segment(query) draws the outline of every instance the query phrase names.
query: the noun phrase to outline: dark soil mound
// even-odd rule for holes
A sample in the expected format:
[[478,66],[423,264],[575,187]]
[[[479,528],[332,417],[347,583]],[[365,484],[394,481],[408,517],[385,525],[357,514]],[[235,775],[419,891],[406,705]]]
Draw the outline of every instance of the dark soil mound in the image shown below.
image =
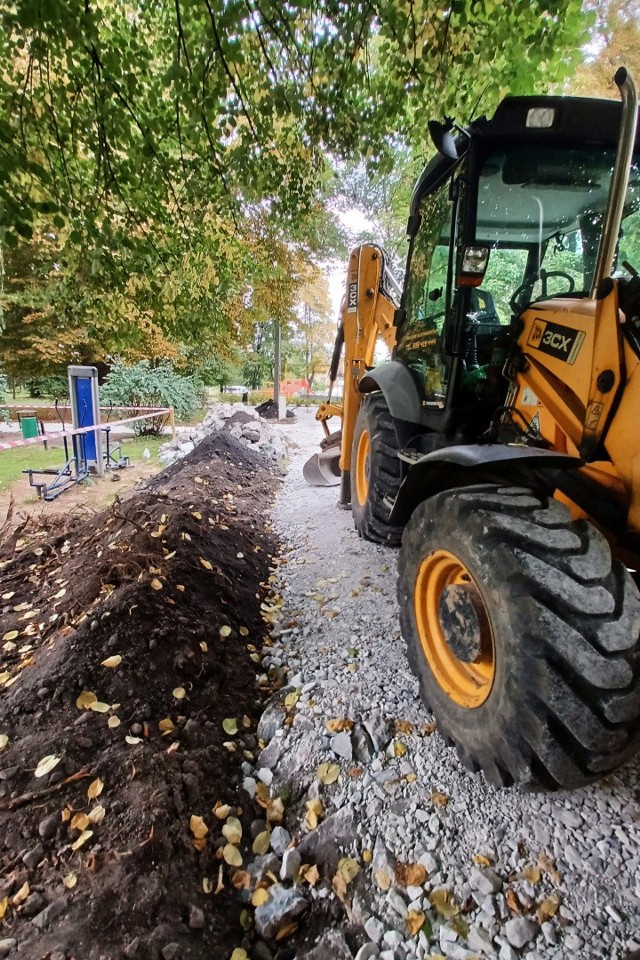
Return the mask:
[[[263,460],[225,434],[204,439],[190,455],[167,469],[128,499],[102,513],[24,522],[15,532],[0,534],[0,736],[0,794],[0,937],[16,938],[16,955],[30,960],[53,955],[80,960],[126,958],[226,959],[240,940],[239,907],[221,856],[220,822],[211,813],[217,802],[229,804],[248,829],[250,813],[242,810],[240,760],[255,751],[257,649],[263,645],[264,626],[259,609],[275,544],[264,518],[274,482]],[[203,817],[211,832],[199,840],[191,828],[191,816]],[[225,718],[237,720],[238,734],[224,732]]]
[[[265,419],[278,420],[278,408],[274,400],[270,399],[257,406],[255,408],[259,415]],[[290,409],[286,409],[286,417],[289,419],[295,419],[295,414]]]

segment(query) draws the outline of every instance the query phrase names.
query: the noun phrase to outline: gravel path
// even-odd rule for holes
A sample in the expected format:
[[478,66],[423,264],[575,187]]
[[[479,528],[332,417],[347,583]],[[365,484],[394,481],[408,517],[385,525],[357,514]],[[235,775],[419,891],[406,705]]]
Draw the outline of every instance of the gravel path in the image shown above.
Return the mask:
[[[640,761],[595,786],[570,793],[537,794],[515,789],[497,791],[463,770],[455,753],[443,743],[418,697],[417,684],[408,666],[398,624],[395,597],[395,551],[358,540],[349,513],[336,509],[337,488],[309,488],[302,479],[302,465],[322,435],[310,411],[302,411],[290,432],[298,446],[273,513],[275,529],[286,546],[278,583],[284,602],[264,664],[289,669],[287,693],[295,692],[286,720],[283,708],[275,702],[263,716],[260,733],[268,744],[258,763],[258,777],[285,788],[291,798],[286,827],[299,844],[303,862],[315,860],[331,873],[336,870],[335,851],[353,857],[361,867],[357,877],[338,890],[348,905],[313,957],[340,958],[345,947],[336,929],[348,927],[351,945],[361,946],[357,958],[488,957],[560,960],[569,957],[627,960],[640,951]],[[320,826],[312,832],[303,824],[308,802],[319,796],[323,807]],[[319,763],[337,763],[341,771],[335,783],[323,786],[315,776]],[[316,898],[331,900],[335,895],[326,882],[311,891]],[[327,731],[328,720],[352,720],[350,729]],[[408,885],[400,864],[422,865],[426,871],[414,869]],[[427,918],[421,932],[410,935],[409,927],[419,926],[421,913]]]

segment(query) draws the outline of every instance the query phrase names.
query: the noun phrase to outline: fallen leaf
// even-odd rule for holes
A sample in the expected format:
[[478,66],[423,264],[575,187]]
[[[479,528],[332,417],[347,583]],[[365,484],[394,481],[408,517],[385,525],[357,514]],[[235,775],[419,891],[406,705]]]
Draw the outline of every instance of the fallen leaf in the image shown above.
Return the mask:
[[0,751],[5,749],[4,748],[8,745],[9,741],[9,738],[7,734],[0,734]]
[[522,878],[533,884],[538,884],[541,879],[541,869],[539,865],[527,865],[522,872]]
[[16,639],[19,635],[19,630],[11,630],[3,635],[3,641],[12,641]]
[[298,878],[301,881],[309,883],[310,886],[314,887],[319,880],[319,872],[316,864],[311,865],[307,864],[303,864],[300,868]]
[[170,734],[175,728],[173,721],[167,717],[159,721],[158,726],[163,736]]
[[396,719],[394,723],[395,729],[398,733],[408,735],[412,734],[414,731],[414,726],[410,721]]
[[130,745],[134,745],[138,744],[142,742],[142,738],[130,735],[125,736],[125,742]]
[[321,763],[316,770],[316,777],[323,785],[330,785],[337,781],[340,773],[340,768],[338,764],[332,763]]
[[299,700],[300,696],[299,691],[295,691],[286,695],[284,699],[284,704],[286,709],[289,710],[293,709],[297,704]]
[[238,867],[242,865],[243,861],[242,856],[237,847],[230,843],[228,843],[223,849],[223,858],[227,864]]
[[508,908],[510,912],[517,915],[521,915],[523,911],[522,906],[516,893],[513,889],[508,889],[505,897]]
[[103,713],[107,713],[111,709],[109,704],[101,702],[96,700],[89,705],[89,709],[95,712]]
[[561,900],[557,894],[553,894],[541,901],[536,910],[536,918],[540,924],[544,923],[555,915],[559,908]]
[[213,886],[212,882],[208,877],[204,877],[202,881],[202,886],[204,894],[209,894],[213,891]]
[[219,635],[224,638],[228,637],[231,633],[231,627],[227,625],[225,625],[219,628]]
[[266,804],[267,821],[270,822],[281,823],[284,817],[284,805],[282,799],[278,797],[272,800],[270,798]]
[[89,799],[95,799],[101,794],[104,787],[104,783],[100,778],[96,778],[96,779],[92,781],[87,790],[87,795]]
[[541,870],[549,876],[554,883],[560,883],[561,877],[552,859],[546,853],[541,853],[538,857],[537,863]]
[[259,855],[263,855],[268,852],[270,845],[270,830],[259,832],[255,838],[252,845],[252,852]]
[[395,871],[395,876],[398,883],[404,886],[422,886],[426,881],[427,877],[427,873],[426,869],[423,865],[415,863],[397,863]]
[[350,857],[344,857],[339,860],[338,864],[337,873],[343,880],[346,885],[350,883],[360,871],[360,866],[356,860]]
[[243,948],[235,948],[231,955],[230,960],[249,960],[248,954],[246,952]]
[[150,581],[150,585],[153,590],[158,591],[162,590],[163,588],[162,582],[156,578],[154,578]]
[[407,748],[405,744],[401,741],[395,741],[393,745],[393,752],[395,757],[400,757],[404,756],[407,752]]
[[376,883],[381,890],[386,891],[390,889],[392,881],[392,877],[388,872],[383,870],[379,870],[374,872],[374,878]]
[[72,844],[71,849],[75,851],[85,844],[93,835],[93,830],[84,830],[74,843]]
[[30,887],[28,882],[25,882],[13,897],[12,902],[14,906],[18,906],[24,902],[29,895],[30,891]]
[[320,798],[315,798],[306,802],[307,812],[305,816],[305,822],[308,829],[311,830],[315,829],[318,825],[319,819],[324,812],[322,802]]
[[239,820],[235,817],[229,817],[222,828],[222,833],[230,844],[239,844],[242,837],[242,826]]
[[193,846],[197,851],[202,852],[206,847],[207,842],[205,837],[195,837],[192,842]]
[[435,721],[433,721],[426,724],[423,724],[420,730],[421,736],[426,737],[431,735],[436,731],[437,725]]
[[107,724],[109,728],[114,729],[120,725],[121,721],[119,717],[114,715],[109,718]]
[[88,819],[91,824],[96,825],[100,823],[104,820],[106,813],[105,807],[99,804],[94,807],[88,814]]
[[418,911],[409,910],[406,917],[407,928],[410,936],[416,936],[423,926],[426,919],[425,913]]
[[73,872],[71,872],[63,878],[63,882],[64,886],[68,889],[72,889],[76,886],[77,882],[77,875]]
[[203,652],[207,652],[208,650],[208,646],[206,642],[205,641],[201,641],[199,645],[200,647]]
[[249,630],[245,626],[241,626],[240,628],[239,626],[239,632],[241,636],[245,637],[249,635]]
[[197,815],[191,815],[190,820],[190,829],[194,837],[198,839],[204,838],[208,832],[208,828],[202,817]]
[[227,804],[223,804],[219,801],[218,801],[212,811],[218,819],[225,819],[230,815],[231,807]]
[[70,826],[72,829],[76,829],[81,832],[87,829],[90,823],[89,818],[87,814],[83,812],[77,812],[71,820]]
[[439,888],[429,893],[429,899],[436,910],[442,917],[449,918],[455,916],[460,912],[460,906],[455,900],[453,896],[449,890],[445,888]]
[[449,797],[445,794],[439,791],[434,791],[430,796],[431,801],[437,806],[443,807],[447,805],[449,801]]
[[325,725],[326,729],[331,733],[337,733],[345,731],[350,731],[353,727],[353,721],[345,718],[337,718],[326,721]]
[[204,568],[208,570],[212,570],[212,566],[210,562],[207,560],[201,557],[202,558],[199,558],[200,563]]
[[486,856],[481,854],[473,855],[473,861],[476,865],[487,867],[491,866],[492,861]]
[[259,886],[254,892],[251,899],[251,902],[254,907],[262,906],[268,902],[270,898],[269,894],[265,888]]
[[34,776],[37,778],[41,778],[51,772],[58,764],[61,758],[54,755],[47,755],[40,760],[34,772]]
[[107,658],[101,662],[101,666],[109,668],[116,668],[121,663],[123,659],[121,655],[114,655]]
[[184,699],[186,695],[186,690],[182,687],[176,687],[172,692],[173,697],[179,700]]
[[219,894],[224,888],[224,869],[222,864],[220,864],[218,872],[217,882],[216,887],[214,891],[214,895]]
[[373,857],[373,852],[369,849],[365,849],[362,853],[362,859],[365,864],[371,864]]
[[229,735],[235,735],[238,731],[238,727],[236,718],[227,718],[222,721],[223,730]]
[[8,895],[0,899],[0,919],[1,921],[4,917],[9,904],[9,900]]
[[76,701],[76,707],[79,709],[85,710],[89,708],[91,704],[97,702],[98,699],[95,693],[88,691],[83,691],[78,697]]

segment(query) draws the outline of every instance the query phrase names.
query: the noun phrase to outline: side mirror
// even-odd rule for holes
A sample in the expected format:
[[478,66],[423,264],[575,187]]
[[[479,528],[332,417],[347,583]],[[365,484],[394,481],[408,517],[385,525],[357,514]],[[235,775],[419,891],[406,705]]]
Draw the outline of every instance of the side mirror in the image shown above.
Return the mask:
[[490,251],[489,247],[470,245],[463,247],[460,270],[457,280],[457,284],[461,286],[480,286],[484,278],[488,266]]
[[429,133],[434,144],[439,153],[451,159],[458,159],[458,153],[454,139],[451,133],[453,126],[453,122],[447,118],[445,124],[435,120],[429,121],[428,126]]

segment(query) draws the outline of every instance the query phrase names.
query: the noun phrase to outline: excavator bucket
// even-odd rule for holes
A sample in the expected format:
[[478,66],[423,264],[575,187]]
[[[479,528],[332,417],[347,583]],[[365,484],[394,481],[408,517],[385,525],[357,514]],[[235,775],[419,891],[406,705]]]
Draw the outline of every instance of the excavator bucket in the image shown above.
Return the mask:
[[303,466],[303,476],[307,483],[314,486],[331,486],[338,485],[341,480],[341,474],[339,463],[342,436],[341,431],[337,431],[321,442],[321,452],[313,455]]

